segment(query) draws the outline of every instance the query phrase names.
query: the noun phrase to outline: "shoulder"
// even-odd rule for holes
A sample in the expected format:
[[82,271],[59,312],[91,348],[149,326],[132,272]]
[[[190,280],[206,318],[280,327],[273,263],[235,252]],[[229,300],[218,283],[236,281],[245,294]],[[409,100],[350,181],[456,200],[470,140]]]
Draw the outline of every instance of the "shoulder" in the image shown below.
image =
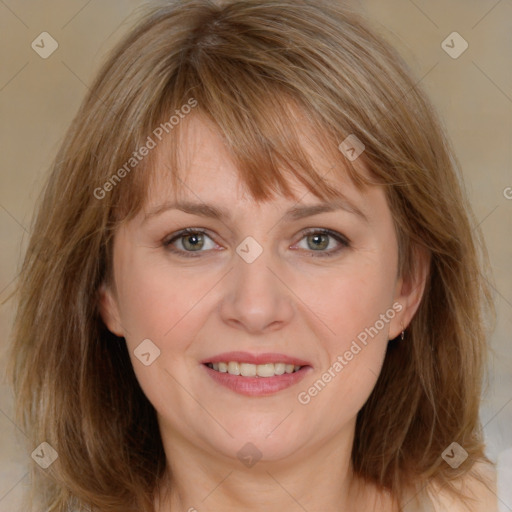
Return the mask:
[[433,505],[434,512],[497,512],[498,510],[496,483],[497,478],[495,469],[491,464],[483,462],[479,462],[474,464],[470,471],[466,474],[458,479],[452,482],[454,489],[468,498],[464,501],[445,486],[443,487],[438,484],[428,484],[427,491]]

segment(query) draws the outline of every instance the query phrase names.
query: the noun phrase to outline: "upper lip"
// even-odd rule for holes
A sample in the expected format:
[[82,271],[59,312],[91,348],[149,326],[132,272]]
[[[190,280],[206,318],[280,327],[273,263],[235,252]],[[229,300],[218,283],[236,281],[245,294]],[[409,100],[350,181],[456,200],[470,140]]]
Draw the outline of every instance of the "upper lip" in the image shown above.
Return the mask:
[[298,366],[310,366],[310,363],[301,359],[283,354],[277,353],[270,353],[252,354],[248,352],[237,351],[235,352],[228,352],[219,354],[206,359],[200,362],[203,364],[211,363],[228,362],[232,361],[236,362],[253,364],[258,365],[268,363],[279,363],[292,364]]

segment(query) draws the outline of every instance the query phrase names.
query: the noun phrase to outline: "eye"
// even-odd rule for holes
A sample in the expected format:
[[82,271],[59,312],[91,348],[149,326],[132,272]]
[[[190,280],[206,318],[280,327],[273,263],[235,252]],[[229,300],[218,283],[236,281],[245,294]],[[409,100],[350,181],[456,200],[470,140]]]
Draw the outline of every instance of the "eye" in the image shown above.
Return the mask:
[[[171,252],[187,257],[199,257],[201,252],[206,252],[217,247],[211,238],[206,234],[206,230],[199,228],[187,228],[174,234],[169,238],[163,241],[164,247]],[[319,229],[315,228],[303,232],[301,240],[306,240],[306,247],[300,247],[304,250],[319,253],[310,256],[319,257],[327,257],[335,255],[345,248],[350,247],[350,242],[345,236],[335,231],[327,229]]]
[[[169,251],[189,257],[194,257],[197,255],[191,253],[196,253],[205,252],[201,249],[212,250],[215,246],[212,239],[206,234],[205,230],[198,228],[187,228],[173,235],[170,239],[164,240],[163,244]],[[211,243],[207,243],[209,239]]]
[[[327,257],[335,255],[345,248],[351,247],[348,239],[340,233],[327,229],[313,229],[303,232],[304,237],[300,240],[306,240],[306,247],[301,249],[310,250],[320,254],[310,254],[314,257]],[[324,250],[330,247],[332,248],[329,250]],[[334,243],[330,242],[334,239]]]

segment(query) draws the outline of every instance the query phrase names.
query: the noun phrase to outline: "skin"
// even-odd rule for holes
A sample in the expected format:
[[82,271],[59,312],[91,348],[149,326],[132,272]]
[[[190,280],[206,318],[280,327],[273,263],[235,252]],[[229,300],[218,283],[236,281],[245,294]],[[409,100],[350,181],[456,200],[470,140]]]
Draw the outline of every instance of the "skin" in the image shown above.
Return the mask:
[[[170,209],[144,220],[147,213],[175,197],[165,173],[166,141],[156,147],[158,172],[145,209],[119,229],[114,239],[114,284],[101,287],[101,312],[106,325],[114,333],[125,338],[138,381],[157,412],[172,481],[169,496],[160,495],[157,511],[222,510],[314,511],[365,510],[394,510],[388,495],[358,481],[352,473],[350,459],[356,416],[374,387],[382,365],[388,340],[398,336],[417,310],[425,285],[427,262],[418,266],[418,274],[405,279],[397,275],[398,249],[392,217],[382,187],[371,187],[360,193],[341,168],[328,176],[349,201],[366,213],[368,223],[350,211],[338,210],[288,222],[281,217],[296,201],[277,195],[268,202],[255,203],[239,180],[237,170],[218,132],[197,114],[187,117],[187,130],[181,147],[187,165],[181,177],[186,185],[179,198],[226,207],[234,216],[222,221]],[[268,397],[245,397],[219,385],[208,376],[199,362],[219,353],[239,350],[255,353],[278,352],[308,360],[313,369],[300,383]],[[298,402],[297,394],[308,389],[350,346],[357,335],[375,323],[396,302],[403,308],[306,406]],[[171,253],[162,242],[176,232],[189,227],[208,230],[198,258]],[[307,228],[330,228],[351,240],[348,248],[328,236],[328,248],[315,249],[315,242],[302,233]],[[302,142],[323,175],[332,165],[314,143],[314,136],[304,129]],[[236,247],[250,235],[264,248],[262,254],[249,265],[236,252]],[[143,365],[133,353],[143,339],[149,339],[162,351],[150,366]],[[262,453],[262,459],[250,468],[241,463],[236,454],[249,441]],[[300,207],[321,202],[300,183],[289,178]],[[185,252],[182,239],[174,242],[175,249]],[[321,255],[337,248],[341,250],[330,257]],[[353,163],[365,172],[361,159]]]

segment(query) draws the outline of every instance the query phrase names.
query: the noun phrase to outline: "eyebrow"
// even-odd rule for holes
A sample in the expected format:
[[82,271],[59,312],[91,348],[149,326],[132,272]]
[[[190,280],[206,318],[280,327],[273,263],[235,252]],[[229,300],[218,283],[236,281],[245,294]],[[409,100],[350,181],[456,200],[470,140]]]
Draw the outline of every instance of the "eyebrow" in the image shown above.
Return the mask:
[[[283,216],[283,220],[288,221],[298,220],[319,214],[343,210],[353,214],[361,218],[364,222],[369,223],[368,216],[359,208],[344,197],[338,197],[333,200],[313,205],[294,206],[287,210]],[[189,201],[174,201],[164,203],[149,210],[145,216],[143,222],[147,222],[148,220],[165,212],[171,210],[176,210],[195,215],[217,219],[223,221],[231,220],[233,216],[228,210],[223,207],[205,203],[197,203]]]

